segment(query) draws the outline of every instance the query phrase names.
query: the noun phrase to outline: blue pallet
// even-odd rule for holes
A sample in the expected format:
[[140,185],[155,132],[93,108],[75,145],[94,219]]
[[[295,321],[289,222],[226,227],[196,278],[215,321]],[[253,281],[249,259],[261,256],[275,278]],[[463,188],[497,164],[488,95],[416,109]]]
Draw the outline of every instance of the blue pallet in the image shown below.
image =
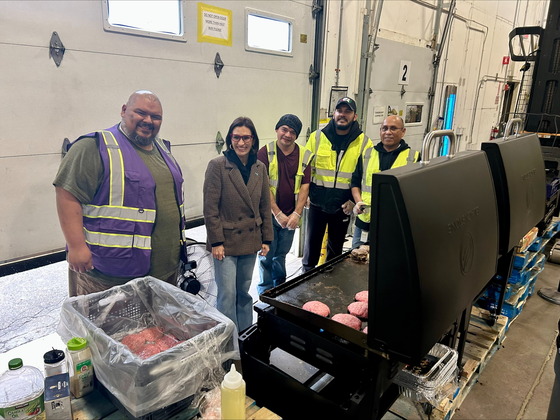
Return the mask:
[[[497,302],[500,298],[502,288],[499,284],[491,283],[481,295],[481,298],[485,298],[493,302]],[[516,284],[507,283],[504,295],[504,300],[507,300],[519,290],[520,285]]]
[[525,270],[527,269],[522,270],[512,269],[511,275],[508,279],[508,283],[517,285],[521,285],[521,286],[526,284],[529,278],[530,274],[530,270]]
[[528,292],[528,296],[532,296],[534,292],[536,283],[536,280],[538,276],[538,273],[529,283]]
[[516,317],[522,310],[526,301],[526,297],[525,299],[519,301],[516,305],[512,305],[505,303],[503,305],[502,309],[501,314],[507,316],[510,320]]
[[558,220],[555,220],[551,222],[547,228],[543,233],[543,238],[548,239],[552,238],[560,229],[560,224]]
[[519,290],[520,286],[516,284],[509,284],[509,282],[506,286],[506,290],[504,294],[504,300],[508,300],[509,299]]
[[515,254],[513,264],[513,268],[518,270],[522,270],[526,268],[528,264],[530,264],[532,260],[536,257],[537,253],[529,251],[524,251],[526,252]]
[[528,268],[532,270],[536,268],[542,271],[544,268],[546,261],[547,258],[545,254],[541,253],[537,253],[537,254],[527,267]]
[[544,244],[544,238],[542,237],[537,237],[533,243],[528,247],[528,251],[537,252],[539,252],[542,248]]
[[506,303],[510,305],[515,305],[520,301],[524,299],[527,295],[528,284],[531,282],[529,281],[524,285],[511,285],[515,287],[514,291],[515,292],[511,294],[511,296],[504,300],[504,303]]
[[560,188],[560,179],[556,178],[555,178],[548,183],[547,182],[546,189],[546,193],[547,199],[548,199],[554,195]]
[[[526,299],[520,301],[514,305],[509,304],[504,302],[502,307],[501,314],[509,318],[509,320],[514,318],[521,312],[526,301]],[[485,299],[480,298],[476,303],[476,305],[493,313],[496,309],[497,305],[496,302],[491,302]]]

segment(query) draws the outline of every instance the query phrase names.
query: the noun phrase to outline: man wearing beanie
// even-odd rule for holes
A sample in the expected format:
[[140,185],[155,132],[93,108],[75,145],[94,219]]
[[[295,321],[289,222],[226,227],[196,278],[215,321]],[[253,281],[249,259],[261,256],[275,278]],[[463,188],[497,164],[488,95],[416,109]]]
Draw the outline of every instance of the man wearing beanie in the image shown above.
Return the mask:
[[327,261],[342,253],[344,243],[354,205],[352,200],[351,183],[352,174],[356,169],[358,160],[363,151],[373,146],[372,142],[361,130],[357,121],[356,104],[352,98],[344,97],[337,102],[333,116],[329,122],[322,130],[318,130],[310,135],[306,148],[316,156],[312,163],[312,177],[309,196],[310,202],[304,251],[302,262],[304,272],[313,269],[319,262],[324,234],[328,228]]
[[266,256],[259,256],[260,274],[260,281],[257,288],[259,294],[264,292],[285,282],[286,278],[285,258],[291,247],[295,231],[299,224],[302,212],[308,197],[311,173],[309,163],[312,157],[312,152],[296,144],[296,140],[301,132],[302,124],[299,118],[292,114],[286,114],[280,118],[275,128],[277,140],[269,143],[258,151],[257,158],[266,165],[269,173],[272,218],[274,231],[274,239]]

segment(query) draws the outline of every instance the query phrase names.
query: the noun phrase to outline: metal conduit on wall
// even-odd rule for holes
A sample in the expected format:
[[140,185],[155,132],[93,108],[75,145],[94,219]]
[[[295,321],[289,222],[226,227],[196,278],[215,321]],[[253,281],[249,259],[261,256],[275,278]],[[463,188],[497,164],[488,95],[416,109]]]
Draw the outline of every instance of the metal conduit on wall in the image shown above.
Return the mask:
[[443,51],[446,44],[447,37],[451,29],[455,8],[456,0],[452,0],[450,5],[443,32],[441,42],[437,46],[437,50],[435,54],[434,53],[433,66],[432,81],[430,86],[430,90],[428,110],[425,133],[431,132],[431,123],[434,105],[434,99],[437,81],[439,65]]
[[[373,11],[371,1],[368,0],[366,10],[368,11],[364,17],[364,21],[362,39],[362,47],[360,63],[360,70],[358,84],[358,93],[357,104],[359,111],[360,123],[361,127],[365,127],[367,123],[367,119],[369,100],[369,96],[371,93],[370,83],[371,79],[372,66],[375,56],[377,34],[379,29],[381,14],[383,7],[384,0],[377,0],[377,7]],[[372,12],[375,12],[374,19],[371,19]]]
[[[438,53],[434,55],[434,72],[430,90],[432,94],[429,99],[428,114],[426,132],[431,131],[431,122],[434,108],[435,108],[434,98],[436,90],[439,62],[445,43],[446,36],[445,29],[442,38],[442,42],[438,45],[437,41],[438,39],[441,15],[444,13],[448,14],[446,25],[449,20],[449,11],[454,9],[455,0],[451,4],[449,10],[443,9],[443,0],[439,0],[437,6],[422,0],[410,0],[415,3],[436,11],[436,17],[434,25],[434,33],[432,41],[432,49],[438,48]],[[488,27],[480,22],[465,17],[453,12],[453,19],[459,20],[467,24],[467,29],[473,31],[482,33],[485,37],[481,48],[483,51],[487,39]],[[481,54],[479,66],[479,74],[482,67],[482,56]],[[476,28],[471,26],[473,23],[482,27],[483,29]],[[442,77],[442,84],[445,78],[445,70]],[[442,98],[443,96],[443,88],[442,90]],[[441,106],[441,97],[440,104]]]
[[321,89],[323,59],[324,43],[325,25],[324,0],[313,0],[312,10],[312,14],[315,20],[315,29],[314,52],[313,62],[310,73],[310,83],[312,83],[312,93],[311,126],[311,131],[315,131],[318,127],[320,107]]
[[342,37],[341,36],[343,23],[344,0],[340,0],[339,22],[338,31],[337,54],[336,62],[335,77],[335,86],[339,86],[340,70],[340,61],[341,45],[341,41]]
[[469,134],[469,139],[466,144],[472,144],[472,140],[475,122],[476,114],[476,109],[478,102],[480,92],[485,82],[512,82],[516,80],[508,77],[502,77],[485,75],[480,79],[479,84],[475,97],[475,101],[474,103],[470,129]]

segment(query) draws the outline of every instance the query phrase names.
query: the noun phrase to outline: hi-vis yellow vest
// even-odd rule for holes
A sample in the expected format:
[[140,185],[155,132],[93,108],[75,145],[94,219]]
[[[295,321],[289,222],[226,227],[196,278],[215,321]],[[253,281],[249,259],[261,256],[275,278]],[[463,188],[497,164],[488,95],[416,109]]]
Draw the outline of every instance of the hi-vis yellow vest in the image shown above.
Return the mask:
[[[370,147],[363,152],[363,171],[361,193],[362,201],[369,206],[371,205],[372,188],[372,177],[374,173],[380,172],[379,165],[380,165],[379,152],[372,147]],[[397,157],[391,168],[401,167],[418,161],[419,153],[418,151],[414,151],[409,148],[401,152]],[[371,211],[357,215],[364,223],[369,223],[371,219]]]
[[345,151],[341,151],[337,156],[335,151],[332,150],[332,144],[321,130],[316,130],[315,135],[311,135],[306,145],[306,149],[315,153],[314,162],[312,169],[312,182],[319,186],[329,188],[350,189],[352,175],[355,170],[357,163],[359,157],[366,148],[372,146],[371,140],[362,133],[357,138],[353,140]]
[[[266,145],[269,164],[269,184],[270,190],[275,198],[278,186],[279,174],[277,153],[276,152],[276,140]],[[297,195],[300,190],[303,176],[306,168],[311,160],[313,155],[312,152],[298,145],[299,151],[299,158],[297,171],[295,177],[294,193],[297,202]]]

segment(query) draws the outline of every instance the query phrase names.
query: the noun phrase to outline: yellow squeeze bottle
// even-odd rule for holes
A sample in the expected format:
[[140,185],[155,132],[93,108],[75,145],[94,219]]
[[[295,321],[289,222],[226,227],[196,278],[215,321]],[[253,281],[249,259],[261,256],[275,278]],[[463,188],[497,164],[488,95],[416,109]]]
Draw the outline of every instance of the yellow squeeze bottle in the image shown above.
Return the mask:
[[245,406],[246,394],[246,386],[241,374],[237,372],[234,364],[232,363],[230,370],[225,376],[221,384],[221,418],[225,420],[235,420],[246,419],[246,410]]

